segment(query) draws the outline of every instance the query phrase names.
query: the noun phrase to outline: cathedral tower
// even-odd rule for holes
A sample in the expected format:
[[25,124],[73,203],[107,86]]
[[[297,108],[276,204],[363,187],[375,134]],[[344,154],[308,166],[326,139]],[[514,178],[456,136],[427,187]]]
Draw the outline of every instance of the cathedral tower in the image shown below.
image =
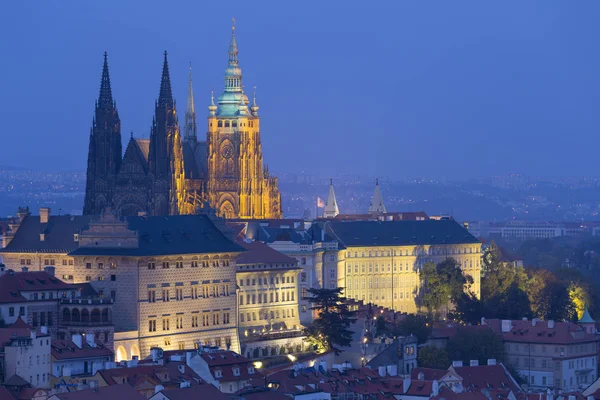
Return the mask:
[[208,195],[211,206],[216,209],[218,215],[228,218],[281,218],[281,203],[277,178],[270,176],[268,170],[264,167],[260,134],[260,120],[255,95],[252,106],[243,90],[242,79],[242,71],[239,65],[238,57],[239,53],[235,33],[235,25],[233,25],[229,52],[229,62],[225,74],[225,84],[223,92],[215,105],[212,96],[209,110],[207,140],[208,162]]
[[90,133],[85,200],[83,214],[88,215],[99,215],[105,207],[110,207],[112,203],[113,190],[116,177],[120,167],[122,152],[120,121],[116,107],[116,102],[113,100],[106,52],[105,51],[99,97],[95,106],[95,114]]
[[149,167],[150,187],[149,211],[153,215],[171,215],[179,213],[180,198],[185,196],[183,184],[184,177],[183,168],[182,142],[180,134],[175,102],[172,94],[168,64],[166,51],[165,50],[159,96],[155,106],[155,110],[150,137],[148,163]]

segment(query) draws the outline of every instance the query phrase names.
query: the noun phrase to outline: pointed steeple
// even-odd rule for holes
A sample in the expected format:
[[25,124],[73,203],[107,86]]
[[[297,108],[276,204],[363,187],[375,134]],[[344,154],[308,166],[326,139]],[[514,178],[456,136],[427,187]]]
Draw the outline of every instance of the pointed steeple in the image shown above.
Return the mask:
[[330,184],[328,196],[326,204],[324,210],[324,218],[332,218],[336,217],[339,213],[339,209],[337,203],[333,186],[332,179],[330,179]]
[[173,107],[174,104],[173,99],[170,80],[169,68],[168,67],[167,52],[165,49],[164,56],[164,61],[163,65],[161,81],[160,90],[158,101],[159,106],[165,106]]
[[251,107],[250,108],[253,116],[258,116],[258,113],[259,107],[256,100],[256,86],[254,87],[253,98],[253,102]]
[[197,141],[197,134],[196,115],[195,110],[193,90],[192,79],[192,67],[190,62],[189,72],[188,93],[186,112],[185,115],[185,142],[196,143]]
[[217,107],[214,102],[214,93],[211,89],[211,102],[208,108],[209,110],[209,114],[212,116],[214,116],[216,112],[217,108]]
[[237,66],[238,64],[238,48],[235,36],[235,18],[232,18],[232,35],[230,44],[229,49],[229,65],[232,66]]
[[383,202],[381,191],[379,186],[378,177],[376,180],[376,184],[374,192],[373,197],[370,204],[369,211],[368,209],[369,214],[373,214],[377,215],[386,213],[387,211]]
[[109,72],[107,57],[107,53],[105,50],[104,55],[104,61],[101,81],[99,97],[97,103],[97,107],[102,108],[109,108],[113,107],[113,100]]

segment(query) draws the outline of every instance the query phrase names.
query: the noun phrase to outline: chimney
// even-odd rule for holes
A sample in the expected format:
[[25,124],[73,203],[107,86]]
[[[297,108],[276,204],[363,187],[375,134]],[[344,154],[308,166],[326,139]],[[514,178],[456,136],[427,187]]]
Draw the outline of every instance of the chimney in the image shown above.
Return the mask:
[[93,333],[88,333],[90,334],[86,334],[85,338],[86,340],[86,344],[94,349],[96,346],[94,335]]
[[479,364],[478,360],[470,360],[470,365],[471,367],[475,366],[479,366]]
[[40,215],[40,223],[48,223],[50,214],[50,208],[46,207],[42,207],[39,211]]
[[75,345],[80,349],[82,348],[82,335],[80,334],[76,334],[72,335],[72,340]]
[[37,336],[36,333],[36,331],[35,330],[31,330],[30,335],[31,339],[35,340]]
[[496,365],[497,361],[496,363],[496,359],[488,359],[487,361],[487,365],[489,366]]
[[512,328],[512,321],[510,320],[502,320],[501,323],[502,331],[503,333],[510,332]]
[[393,377],[397,376],[397,365],[393,364],[387,366],[387,373],[389,376],[393,376]]
[[438,396],[439,392],[439,384],[437,380],[434,380],[432,383],[432,395],[434,396]]
[[136,368],[138,365],[138,359],[136,358],[132,358],[131,360],[127,361],[127,367],[130,368]]
[[386,367],[384,366],[379,366],[378,368],[378,372],[380,377],[385,377],[386,375]]
[[46,326],[41,326],[41,333],[44,334],[48,334],[48,327]]
[[22,272],[28,272],[28,267],[24,266],[22,268]]
[[548,320],[547,323],[548,328],[550,329],[554,329],[555,323],[555,321],[553,320]]
[[45,266],[44,269],[45,272],[52,276],[55,276],[55,267],[53,266]]
[[486,319],[487,318],[483,317],[481,319],[481,325],[485,325],[486,323]]
[[532,318],[531,323],[532,327],[535,327],[537,322],[537,318]]
[[424,374],[423,372],[419,372],[418,375],[418,380],[424,380]]
[[410,375],[406,375],[408,376],[403,379],[403,391],[404,393],[408,392],[409,389],[411,385],[411,380]]
[[186,373],[185,372],[185,365],[181,364],[179,365],[178,366],[178,371],[182,374]]
[[452,361],[452,366],[455,367],[462,367],[463,365],[463,364],[462,360],[454,360],[456,361]]

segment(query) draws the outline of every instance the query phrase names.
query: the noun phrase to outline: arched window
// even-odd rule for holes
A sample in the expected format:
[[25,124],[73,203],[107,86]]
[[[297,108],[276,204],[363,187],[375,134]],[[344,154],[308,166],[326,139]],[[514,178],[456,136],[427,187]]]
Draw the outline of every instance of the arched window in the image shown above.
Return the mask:
[[81,322],[90,322],[90,318],[89,311],[87,309],[83,309],[81,312]]
[[101,318],[102,322],[110,322],[109,317],[109,312],[108,308],[107,308],[102,311],[102,316]]
[[71,315],[71,321],[74,322],[80,322],[81,320],[81,318],[79,310],[76,308],[72,310]]
[[91,322],[95,322],[96,323],[101,321],[101,318],[99,309],[93,309],[91,313]]
[[71,313],[69,309],[67,308],[66,307],[63,311],[62,318],[63,322],[67,322],[65,323],[71,322]]

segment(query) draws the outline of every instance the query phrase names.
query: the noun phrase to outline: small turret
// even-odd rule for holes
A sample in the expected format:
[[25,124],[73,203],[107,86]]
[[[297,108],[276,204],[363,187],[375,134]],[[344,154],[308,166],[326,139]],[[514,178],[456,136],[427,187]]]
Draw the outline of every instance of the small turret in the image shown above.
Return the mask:
[[368,212],[369,214],[376,215],[384,214],[387,212],[385,206],[383,202],[382,196],[378,181],[378,177],[376,180],[376,184],[373,196],[370,205]]
[[253,98],[253,103],[250,109],[253,116],[258,116],[258,114],[259,106],[257,105],[256,96],[256,87],[254,87]]
[[217,107],[214,102],[214,93],[211,89],[211,102],[208,108],[210,115],[211,116],[215,116],[217,108]]
[[337,203],[333,186],[332,179],[330,179],[330,184],[328,196],[326,204],[324,210],[324,218],[332,218],[336,217],[339,213],[339,209]]

